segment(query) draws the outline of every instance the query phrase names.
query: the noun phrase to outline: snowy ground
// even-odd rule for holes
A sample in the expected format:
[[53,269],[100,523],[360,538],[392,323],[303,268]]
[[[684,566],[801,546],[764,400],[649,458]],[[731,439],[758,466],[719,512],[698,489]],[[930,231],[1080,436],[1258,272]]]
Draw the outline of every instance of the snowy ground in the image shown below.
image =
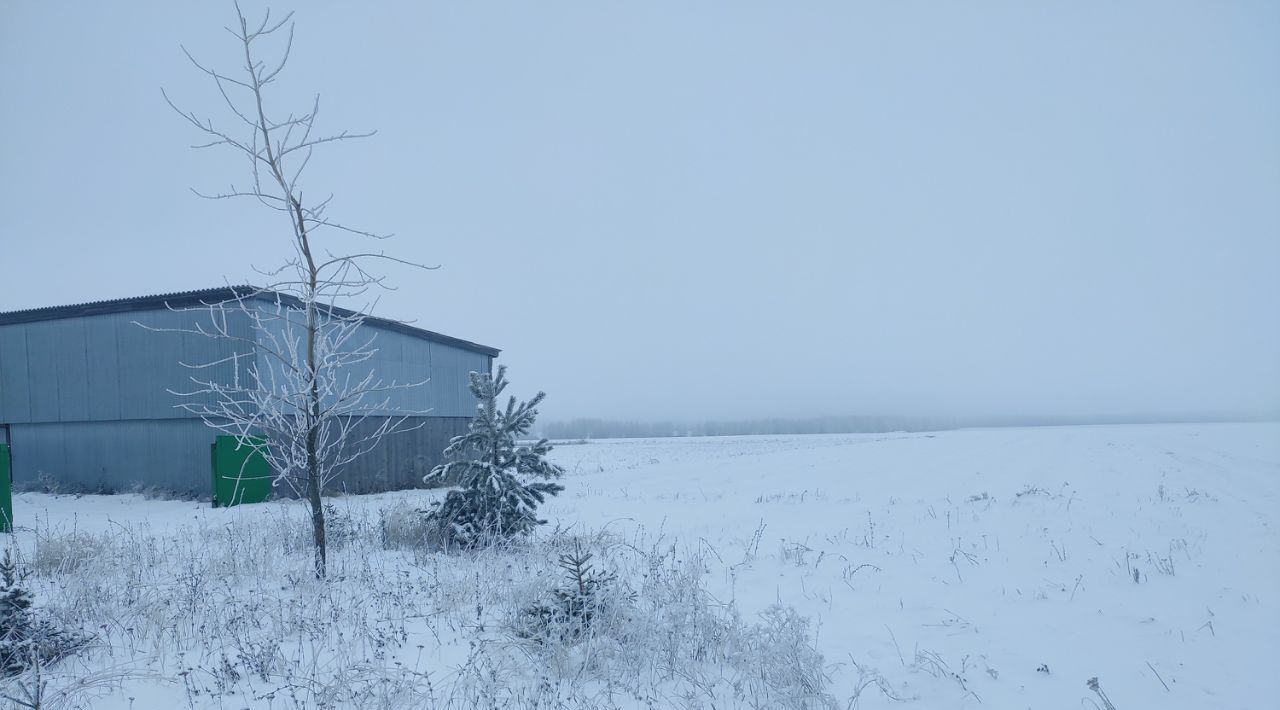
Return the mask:
[[[350,527],[349,544],[334,552],[334,578],[322,586],[310,580],[301,511],[286,502],[224,510],[130,496],[74,498],[27,494],[16,497],[17,539],[41,602],[99,636],[94,652],[50,681],[74,705],[108,708],[193,707],[313,707],[327,703],[395,707],[788,707],[1050,708],[1103,706],[1085,682],[1096,675],[1115,708],[1270,708],[1280,693],[1272,656],[1280,649],[1280,423],[992,429],[918,434],[750,437],[608,441],[558,447],[553,456],[568,469],[565,493],[545,508],[549,530],[527,550],[460,559],[379,544],[378,519],[407,498],[419,504],[437,493],[388,494],[336,500]],[[597,564],[631,583],[637,599],[616,637],[560,648],[533,646],[510,633],[512,616],[559,582],[554,558],[575,540],[593,545]],[[778,603],[811,619],[807,639],[823,656],[821,694],[778,695],[807,683],[795,624],[759,615]],[[686,648],[680,634],[711,640]],[[635,617],[647,618],[651,634],[638,633]],[[678,593],[700,583],[706,596]]]

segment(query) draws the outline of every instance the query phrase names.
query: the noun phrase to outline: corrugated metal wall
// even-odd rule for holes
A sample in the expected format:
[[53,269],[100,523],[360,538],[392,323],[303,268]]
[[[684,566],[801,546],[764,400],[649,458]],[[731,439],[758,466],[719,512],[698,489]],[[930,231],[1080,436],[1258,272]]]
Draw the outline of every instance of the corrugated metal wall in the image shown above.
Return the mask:
[[[248,349],[226,340],[179,333],[157,332],[135,325],[135,321],[154,328],[188,328],[209,322],[208,312],[160,310],[102,314],[0,326],[0,424],[9,424],[13,448],[15,485],[33,487],[42,474],[69,491],[121,491],[152,488],[205,496],[209,488],[209,446],[216,433],[175,405],[186,400],[167,391],[191,391],[191,377],[230,381],[232,368],[229,363],[194,372],[182,364],[205,364]],[[392,393],[392,410],[420,415],[412,421],[419,428],[387,438],[382,446],[344,471],[345,488],[352,493],[421,486],[421,477],[437,463],[450,438],[463,432],[476,407],[467,387],[467,372],[489,370],[489,355],[376,327],[375,355],[368,363],[384,380],[402,383],[430,380],[426,385]],[[230,314],[234,334],[251,338],[247,317]]]
[[396,391],[392,394],[390,405],[395,410],[436,417],[472,417],[475,413],[475,401],[468,388],[470,371],[487,372],[489,368],[489,356],[438,343],[423,341],[404,334],[379,329],[373,345],[378,351],[367,364],[379,373],[382,379],[403,384],[428,380],[425,385]]
[[52,488],[66,492],[125,492],[150,489],[203,496],[208,494],[211,484],[209,445],[213,442],[215,433],[199,419],[159,419],[153,420],[29,423],[10,425],[14,487],[29,488],[41,486],[47,481]]
[[[365,403],[372,405],[387,398],[389,407],[373,411],[380,414],[449,417],[471,417],[475,412],[475,402],[468,388],[468,372],[489,372],[490,360],[488,355],[365,324],[364,329],[369,332],[354,336],[349,347],[363,347],[371,341],[375,354],[367,361],[351,367],[350,377],[353,382],[360,382],[372,369],[384,384],[408,385],[426,381],[424,385],[391,390],[381,395],[370,395]],[[264,315],[264,324],[272,330],[271,343],[292,343],[300,349],[305,337],[304,321],[295,310],[286,322],[274,304],[262,303],[257,306]],[[259,371],[265,374],[273,359],[271,355],[260,354],[258,360]]]
[[[187,419],[16,424],[10,427],[13,454],[12,467],[15,487],[31,489],[47,485],[67,493],[95,492],[110,493],[153,490],[204,497],[211,493],[209,451],[216,433],[199,420]],[[424,417],[408,420],[407,429],[385,438],[379,448],[344,468],[332,492],[364,493],[422,487],[422,477],[443,460],[442,453],[451,438],[465,432],[470,419],[458,417]],[[374,428],[380,423],[370,420],[361,425],[364,430]]]
[[[436,465],[443,461],[442,453],[452,437],[465,433],[470,422],[470,417],[419,417],[407,420],[406,425],[412,428],[384,438],[380,447],[344,468],[333,489],[354,494],[423,487],[422,478]],[[372,428],[381,423],[368,420],[362,424],[362,428]]]
[[[178,333],[158,333],[134,324],[135,320],[153,328],[191,328],[197,323],[207,323],[207,313],[160,310],[96,315],[0,326],[0,423],[67,422],[184,418],[190,416],[175,405],[184,400],[166,390],[191,391],[191,376],[226,381],[232,372],[229,363],[194,372],[181,363],[205,364],[226,358],[237,351],[233,341]],[[246,319],[231,321],[236,332],[245,338],[250,335]]]

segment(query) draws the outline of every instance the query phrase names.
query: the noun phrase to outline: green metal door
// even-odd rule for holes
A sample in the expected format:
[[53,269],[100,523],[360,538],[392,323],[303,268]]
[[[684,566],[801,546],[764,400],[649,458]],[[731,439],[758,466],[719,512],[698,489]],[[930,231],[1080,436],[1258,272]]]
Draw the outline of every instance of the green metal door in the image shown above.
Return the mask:
[[8,444],[0,444],[0,532],[12,532],[13,511],[11,489],[12,479],[10,450]]
[[273,477],[270,467],[259,448],[266,446],[265,437],[250,437],[242,443],[236,436],[218,436],[211,446],[211,460],[213,492],[213,507],[225,507],[241,504],[262,502],[270,498]]

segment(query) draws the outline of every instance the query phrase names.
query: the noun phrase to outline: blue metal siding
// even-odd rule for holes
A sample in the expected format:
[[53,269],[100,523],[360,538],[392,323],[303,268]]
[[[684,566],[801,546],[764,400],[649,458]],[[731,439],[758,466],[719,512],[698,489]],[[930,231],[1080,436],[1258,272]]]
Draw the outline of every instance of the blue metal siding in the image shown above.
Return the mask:
[[[58,392],[57,371],[57,344],[51,323],[34,323],[26,326],[26,352],[31,398],[31,407],[28,421],[60,421],[58,406],[60,399]],[[23,420],[7,420],[11,423]]]
[[[255,336],[246,317],[231,313],[232,334],[245,340],[239,343],[196,335],[148,330],[134,321],[156,328],[180,329],[209,324],[208,311],[130,310],[0,324],[0,423],[10,425],[16,484],[34,486],[42,472],[68,490],[121,491],[140,486],[204,494],[208,489],[208,447],[216,433],[175,405],[186,400],[168,391],[192,391],[191,377],[231,382],[233,367],[230,362],[194,371],[181,363],[203,364],[248,351]],[[407,384],[427,380],[425,385],[390,392],[390,407],[379,414],[419,415],[420,428],[387,439],[377,452],[345,471],[349,489],[366,491],[417,485],[424,472],[437,463],[448,438],[464,430],[475,409],[466,373],[490,369],[491,355],[367,322],[365,328],[377,353],[352,376],[361,376],[374,368],[385,383]]]
[[[333,488],[351,493],[365,493],[408,488],[424,487],[423,478],[434,466],[444,462],[443,451],[451,438],[466,433],[470,418],[429,416],[409,419],[405,430],[384,438],[378,448],[343,468]],[[357,427],[357,435],[371,431],[382,423],[378,421],[367,420]]]
[[51,328],[57,355],[53,359],[58,394],[57,405],[57,419],[61,421],[82,421],[88,419],[89,414],[88,391],[89,368],[86,358],[85,328],[82,319],[51,321],[46,324]]
[[[135,396],[147,389],[163,390],[163,387],[150,371],[156,356],[147,354],[152,350],[167,350],[168,340],[160,342],[162,336],[175,337],[169,334],[155,333],[127,322],[121,323],[124,319],[113,314],[98,317],[111,324],[116,333],[117,363],[116,377],[118,390],[121,394],[120,405],[120,417],[124,419],[144,419],[156,409],[148,397]],[[130,314],[142,322],[146,322],[145,314]],[[176,411],[169,407],[168,412]]]
[[216,433],[198,420],[188,419],[16,424],[11,426],[14,485],[20,488],[38,486],[42,473],[68,491],[124,492],[140,488],[154,488],[179,492],[206,493],[209,488],[209,447]]
[[28,421],[31,416],[29,369],[27,363],[26,329],[17,327],[0,327],[0,422],[11,421]]
[[388,407],[379,412],[385,414],[401,413],[422,416],[448,416],[451,412],[436,411],[431,398],[430,381],[438,375],[433,366],[432,356],[434,343],[367,324],[362,327],[368,334],[373,336],[372,347],[376,352],[359,372],[362,377],[371,369],[376,372],[375,377],[383,381],[384,385],[396,384],[399,388],[378,399],[387,399]]
[[[180,333],[153,331],[133,323],[141,323],[154,328],[182,328],[194,326],[203,314],[154,311],[132,314],[112,314],[120,340],[119,361],[120,389],[123,396],[124,419],[184,418],[187,414],[175,406],[183,400],[169,391],[189,391],[192,371],[181,364],[184,360],[184,340],[188,337]],[[220,350],[218,341],[209,340],[209,360],[217,357]]]
[[113,420],[122,418],[123,405],[121,394],[120,364],[121,358],[117,334],[118,326],[113,320],[103,317],[84,319],[85,342],[88,364],[88,420]]
[[484,355],[433,343],[431,347],[432,368],[433,376],[430,387],[434,415],[472,417],[475,412],[475,400],[469,389],[469,372],[488,372],[488,357]]
[[[181,363],[202,364],[225,358],[236,350],[236,344],[225,340],[185,334],[147,330],[134,321],[158,328],[188,328],[208,320],[207,312],[148,311],[106,314],[0,326],[0,423],[93,421],[184,418],[190,415],[174,406],[185,400],[167,391],[192,391],[191,376],[228,381],[232,366],[225,364],[196,371]],[[233,322],[242,338],[249,335],[247,323]]]
[[[12,426],[14,484],[18,489],[39,487],[46,478],[66,492],[123,492],[152,489],[203,496],[209,495],[209,447],[217,433],[194,418],[122,421],[18,424]],[[422,487],[422,477],[443,459],[442,452],[450,438],[466,431],[470,419],[463,417],[424,417],[411,419],[406,431],[387,437],[378,449],[344,468],[332,490],[359,493]],[[369,420],[360,425],[359,432],[370,431],[378,426],[378,421]]]
[[[186,418],[187,413],[174,405],[184,402],[211,401],[209,397],[185,398],[170,393],[196,390],[192,377],[230,382],[234,368],[229,362],[195,371],[182,364],[203,364],[226,358],[247,345],[188,334],[148,330],[134,321],[156,328],[188,328],[209,322],[207,312],[144,311],[106,314],[0,326],[0,423]],[[424,385],[389,392],[390,408],[379,412],[451,417],[473,415],[475,403],[468,389],[468,372],[489,369],[489,356],[366,324],[377,352],[361,367],[353,368],[352,377],[364,376],[373,367],[385,383],[409,384],[426,381]],[[252,338],[247,318],[233,318],[234,335]]]
[[[358,382],[372,370],[376,371],[375,380],[381,380],[384,386],[396,385],[401,387],[382,393],[371,393],[365,404],[376,405],[387,399],[387,407],[375,409],[373,413],[383,415],[408,415],[438,417],[471,417],[474,413],[474,400],[469,391],[467,373],[473,370],[487,371],[489,359],[487,355],[389,330],[368,322],[361,328],[365,334],[354,336],[351,347],[362,347],[368,341],[375,352],[369,360],[351,368],[351,381]],[[287,339],[284,321],[277,321],[273,326],[278,338]],[[302,323],[293,323],[291,318],[292,336],[301,339],[304,333]],[[259,355],[259,368],[265,371],[268,355]]]
[[431,347],[431,358],[433,369],[433,377],[429,384],[432,412],[443,412],[458,413],[461,408],[461,404],[457,395],[457,377],[458,369],[456,353],[454,349],[443,347],[439,348]]

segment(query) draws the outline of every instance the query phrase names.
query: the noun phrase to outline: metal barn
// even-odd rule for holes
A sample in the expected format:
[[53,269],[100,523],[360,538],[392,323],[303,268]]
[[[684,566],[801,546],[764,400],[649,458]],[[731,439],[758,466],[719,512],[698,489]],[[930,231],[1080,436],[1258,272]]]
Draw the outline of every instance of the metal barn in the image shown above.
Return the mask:
[[[205,290],[0,313],[0,443],[9,444],[14,487],[55,486],[65,491],[104,492],[151,490],[206,496],[211,486],[210,451],[216,432],[176,405],[183,400],[169,391],[191,390],[191,371],[181,363],[211,362],[232,354],[234,345],[229,341],[141,328],[189,328],[208,320],[209,313],[186,309],[230,299],[249,290],[246,286]],[[387,437],[377,449],[346,468],[339,484],[354,493],[420,487],[422,476],[439,461],[450,438],[463,432],[476,408],[467,384],[469,371],[489,372],[498,349],[371,316],[362,327],[374,329],[377,353],[370,364],[384,377],[402,382],[430,381],[422,386],[396,392],[393,408],[428,414],[414,419],[415,429]],[[274,304],[278,294],[264,293],[255,297]],[[253,332],[243,314],[245,336]]]

